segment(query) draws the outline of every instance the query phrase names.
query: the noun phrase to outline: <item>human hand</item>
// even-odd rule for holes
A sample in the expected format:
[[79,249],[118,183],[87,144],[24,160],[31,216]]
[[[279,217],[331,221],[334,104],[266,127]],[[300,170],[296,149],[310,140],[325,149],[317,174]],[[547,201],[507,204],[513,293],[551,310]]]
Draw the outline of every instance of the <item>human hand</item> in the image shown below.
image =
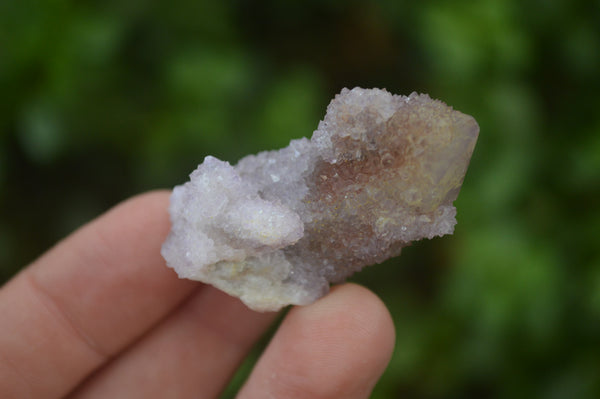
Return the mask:
[[[160,247],[169,229],[167,212],[168,192],[153,192],[127,201],[77,231],[49,251],[0,289],[0,398],[11,398],[212,398],[217,397],[253,344],[273,320],[276,313],[254,313],[237,300],[209,286],[177,278],[174,272],[166,267],[160,255]],[[387,309],[373,293],[357,285],[347,284],[334,288],[327,296],[308,306],[294,308],[288,313],[239,394],[238,398],[367,398],[388,362],[394,345],[394,328]]]

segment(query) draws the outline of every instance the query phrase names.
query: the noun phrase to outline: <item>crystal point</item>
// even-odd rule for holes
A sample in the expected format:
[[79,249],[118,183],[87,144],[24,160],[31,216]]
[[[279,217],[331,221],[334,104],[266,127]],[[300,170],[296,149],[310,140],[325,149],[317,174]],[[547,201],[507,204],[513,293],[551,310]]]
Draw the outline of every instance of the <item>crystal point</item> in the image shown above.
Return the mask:
[[251,308],[259,311],[276,310],[288,304],[308,304],[326,294],[330,283],[340,282],[363,267],[399,254],[401,249],[416,240],[451,234],[454,230],[456,210],[452,204],[457,197],[477,139],[479,128],[475,119],[423,94],[393,95],[384,90],[355,88],[342,90],[328,106],[326,115],[310,139],[293,140],[287,148],[244,157],[235,167],[210,156],[190,175],[190,181],[173,189],[170,208],[172,230],[162,248],[164,258],[180,277],[203,281],[239,298]]

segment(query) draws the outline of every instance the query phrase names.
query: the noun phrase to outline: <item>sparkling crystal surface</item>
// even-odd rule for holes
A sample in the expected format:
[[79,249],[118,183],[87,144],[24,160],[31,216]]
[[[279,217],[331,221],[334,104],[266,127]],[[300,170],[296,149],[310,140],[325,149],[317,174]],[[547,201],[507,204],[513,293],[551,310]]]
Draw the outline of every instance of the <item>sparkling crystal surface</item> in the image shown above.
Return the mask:
[[288,304],[308,304],[325,294],[331,283],[340,282],[365,266],[381,262],[400,253],[401,248],[413,241],[452,233],[456,223],[453,202],[457,197],[477,139],[479,128],[475,119],[423,94],[393,95],[383,89],[343,89],[329,104],[326,115],[310,139],[293,140],[288,147],[245,157],[235,166],[209,156],[190,176],[190,181],[173,189],[170,207],[172,230],[162,248],[162,255],[180,277],[203,281],[239,298],[251,308],[259,311],[276,310]]

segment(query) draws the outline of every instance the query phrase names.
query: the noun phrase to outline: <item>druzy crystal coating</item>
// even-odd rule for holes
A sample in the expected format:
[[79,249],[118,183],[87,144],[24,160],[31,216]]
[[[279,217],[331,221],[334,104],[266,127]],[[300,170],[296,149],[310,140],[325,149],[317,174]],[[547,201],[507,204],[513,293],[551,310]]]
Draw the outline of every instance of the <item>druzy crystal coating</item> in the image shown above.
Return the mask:
[[170,206],[172,229],[162,248],[162,255],[180,277],[205,282],[241,299],[250,308],[260,311],[275,311],[288,304],[309,304],[328,292],[330,283],[340,282],[362,268],[400,254],[401,248],[416,240],[451,234],[454,230],[456,210],[453,204],[459,193],[479,132],[475,119],[423,94],[393,95],[384,90],[355,88],[345,89],[330,102],[325,116],[310,140],[305,138],[291,141],[288,147],[245,157],[234,166],[210,156],[190,175],[190,181],[173,189]]

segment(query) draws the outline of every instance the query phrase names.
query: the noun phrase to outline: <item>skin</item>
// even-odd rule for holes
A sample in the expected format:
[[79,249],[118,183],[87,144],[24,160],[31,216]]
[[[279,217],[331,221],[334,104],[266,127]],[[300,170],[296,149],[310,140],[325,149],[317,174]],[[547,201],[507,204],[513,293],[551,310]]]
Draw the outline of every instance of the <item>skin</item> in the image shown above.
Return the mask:
[[[22,271],[0,289],[0,398],[7,398],[213,398],[218,397],[249,350],[274,319],[277,314],[252,312],[239,301],[207,285],[177,278],[174,272],[166,267],[160,253],[160,247],[170,228],[167,211],[169,192],[161,191],[145,194],[128,200],[76,231]],[[311,305],[293,308],[286,316],[238,395],[239,399],[262,398],[367,398],[389,361],[395,341],[393,323],[385,306],[372,292],[358,285],[345,284],[333,288],[330,294]]]

